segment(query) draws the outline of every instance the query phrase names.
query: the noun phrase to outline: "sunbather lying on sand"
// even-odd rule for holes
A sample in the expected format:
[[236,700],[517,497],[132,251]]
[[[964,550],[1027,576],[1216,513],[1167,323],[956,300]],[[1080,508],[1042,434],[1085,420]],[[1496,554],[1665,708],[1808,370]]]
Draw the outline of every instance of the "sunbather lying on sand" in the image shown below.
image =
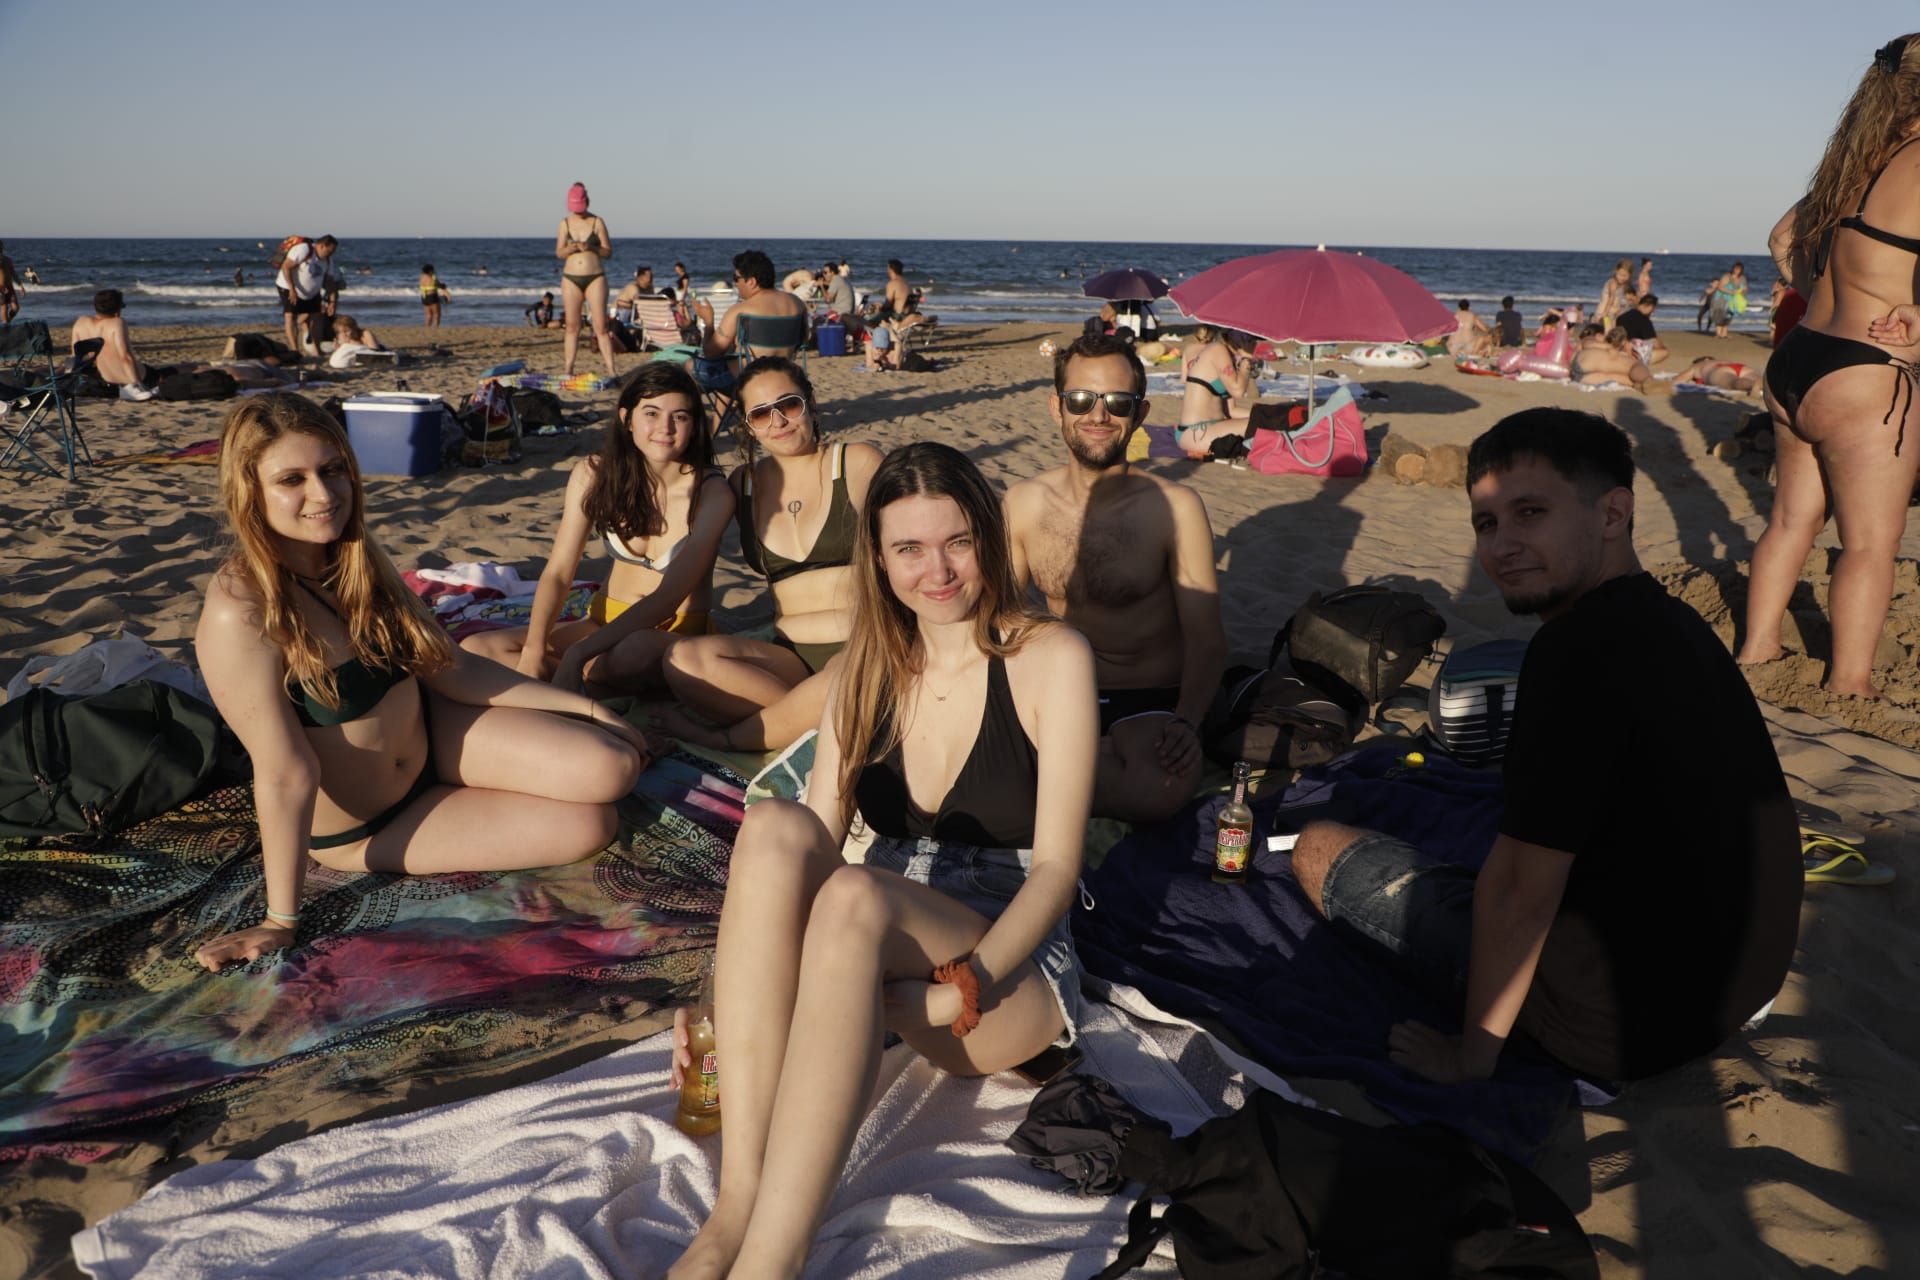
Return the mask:
[[1759,374],[1752,367],[1740,362],[1719,361],[1711,357],[1699,357],[1673,378],[1674,384],[1696,384],[1751,394],[1759,386]]
[[571,862],[604,846],[615,830],[613,802],[630,791],[648,757],[642,736],[593,700],[527,679],[455,648],[367,534],[361,477],[343,429],[331,415],[299,395],[269,394],[241,401],[226,418],[220,457],[220,489],[235,550],[209,583],[194,645],[214,702],[251,755],[266,885],[265,917],[203,944],[195,957],[210,970],[294,944],[308,856],[334,869],[413,873],[526,868]]

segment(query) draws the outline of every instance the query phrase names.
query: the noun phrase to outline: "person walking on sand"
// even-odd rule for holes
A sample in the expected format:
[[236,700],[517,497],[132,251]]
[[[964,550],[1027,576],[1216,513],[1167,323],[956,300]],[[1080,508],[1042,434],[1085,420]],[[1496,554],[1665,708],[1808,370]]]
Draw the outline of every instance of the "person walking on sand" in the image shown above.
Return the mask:
[[[1302,892],[1356,952],[1388,962],[1458,1018],[1458,1035],[1409,1021],[1391,1027],[1387,1055],[1408,1072],[1446,1085],[1486,1079],[1512,1047],[1593,1079],[1640,1080],[1710,1054],[1779,993],[1795,951],[1804,878],[1794,805],[1756,698],[1707,623],[1641,568],[1632,544],[1634,464],[1626,434],[1598,415],[1548,407],[1509,415],[1471,444],[1466,477],[1478,563],[1511,612],[1543,619],[1524,656],[1504,762],[1500,831],[1479,872],[1431,859],[1398,837],[1321,820],[1302,829],[1289,866]],[[1643,853],[1653,832],[1663,851],[1654,892]],[[1678,726],[1712,726],[1712,750]]]
[[597,702],[524,677],[455,647],[369,534],[360,472],[344,429],[330,413],[302,395],[271,393],[238,402],[222,430],[218,487],[234,549],[208,583],[193,645],[214,702],[251,757],[264,877],[263,916],[202,944],[194,958],[211,971],[295,945],[309,858],[335,871],[410,874],[509,870],[571,863],[604,847],[616,834],[615,802],[631,791],[648,759],[643,736]]
[[607,286],[603,262],[612,256],[611,239],[603,219],[589,212],[589,196],[583,184],[576,181],[566,193],[567,214],[558,226],[554,255],[562,261],[562,300],[564,313],[563,376],[573,376],[580,336],[582,309],[586,311],[608,378],[615,375],[611,334],[608,329]]
[[419,272],[418,287],[420,301],[423,308],[425,327],[438,327],[441,323],[441,306],[450,299],[450,293],[439,280],[433,264],[423,264]]
[[1082,337],[1057,354],[1050,413],[1068,452],[1065,465],[1013,486],[1005,501],[1016,576],[1040,589],[1053,613],[1086,636],[1093,649],[1100,692],[1100,733],[1093,811],[1128,821],[1155,821],[1168,818],[1191,798],[1203,762],[1197,728],[1217,692],[1225,650],[1212,533],[1204,504],[1194,489],[1133,469],[1126,461],[1127,440],[1146,418],[1145,371],[1131,343],[1117,336]]
[[[1052,1045],[1071,1045],[1086,1014],[1069,923],[1087,824],[1097,735],[1093,659],[1082,636],[1029,608],[1015,579],[997,493],[969,459],[948,445],[923,441],[894,450],[876,471],[854,558],[855,623],[846,658],[832,680],[805,803],[768,798],[749,807],[736,840],[716,949],[714,1031],[726,1081],[718,1194],[710,1214],[668,1280],[801,1275],[876,1083],[885,1032],[892,1031],[942,1071],[970,1079],[1014,1068]],[[677,1084],[691,1065],[685,1006],[676,1013],[671,1075]],[[861,864],[849,865],[840,852],[855,815],[874,836]]]
[[1838,694],[1878,698],[1872,670],[1893,593],[1895,563],[1920,462],[1920,409],[1916,409],[1916,371],[1920,366],[1920,310],[1915,309],[1915,278],[1920,259],[1920,32],[1882,45],[1846,107],[1804,197],[1778,221],[1768,241],[1778,270],[1808,300],[1805,316],[1773,352],[1765,372],[1766,403],[1774,421],[1776,481],[1774,507],[1754,552],[1740,661],[1752,665],[1780,655],[1782,621],[1813,543],[1832,514],[1841,543],[1829,594],[1832,649],[1825,687]]

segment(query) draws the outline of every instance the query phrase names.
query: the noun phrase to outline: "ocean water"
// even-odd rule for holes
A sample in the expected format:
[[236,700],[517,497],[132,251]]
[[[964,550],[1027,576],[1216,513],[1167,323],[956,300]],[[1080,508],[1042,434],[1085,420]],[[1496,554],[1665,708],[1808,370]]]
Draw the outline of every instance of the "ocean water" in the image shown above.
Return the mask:
[[[1138,265],[1175,282],[1231,259],[1287,246],[985,241],[786,240],[755,241],[773,260],[780,278],[793,268],[847,259],[857,291],[877,290],[884,282],[886,258],[900,257],[912,282],[927,289],[927,309],[953,324],[1008,320],[1076,323],[1098,306],[1082,295],[1081,282],[1108,269]],[[223,239],[9,239],[6,250],[19,268],[34,267],[43,281],[23,296],[24,315],[60,325],[89,310],[93,291],[114,286],[125,292],[130,323],[278,328],[280,311],[267,258],[281,236]],[[1763,249],[1725,255],[1439,249],[1333,245],[1328,247],[1363,252],[1408,273],[1450,305],[1465,297],[1487,318],[1507,293],[1530,318],[1549,307],[1581,302],[1590,312],[1616,259],[1654,256],[1653,289],[1664,300],[1655,323],[1676,329],[1692,327],[1702,287],[1737,258],[1745,261],[1753,287],[1738,329],[1763,330],[1768,322],[1765,304],[1774,273]],[[370,326],[421,323],[415,280],[421,263],[432,262],[453,300],[443,311],[444,324],[516,325],[543,290],[560,291],[551,238],[348,238],[334,259],[346,279],[340,308]],[[617,224],[608,280],[616,291],[641,263],[653,265],[657,284],[672,285],[674,261],[683,261],[702,291],[731,279],[731,258],[746,242],[710,239],[619,239]],[[1157,304],[1164,319],[1177,315],[1171,301]]]

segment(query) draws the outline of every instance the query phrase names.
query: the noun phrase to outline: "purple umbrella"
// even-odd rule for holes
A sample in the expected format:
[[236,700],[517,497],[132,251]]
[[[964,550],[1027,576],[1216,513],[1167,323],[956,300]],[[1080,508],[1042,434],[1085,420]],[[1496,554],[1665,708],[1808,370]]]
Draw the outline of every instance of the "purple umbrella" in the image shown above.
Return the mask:
[[1085,282],[1082,290],[1086,296],[1116,301],[1123,300],[1150,301],[1168,294],[1169,286],[1163,278],[1141,269],[1128,267],[1104,273]]

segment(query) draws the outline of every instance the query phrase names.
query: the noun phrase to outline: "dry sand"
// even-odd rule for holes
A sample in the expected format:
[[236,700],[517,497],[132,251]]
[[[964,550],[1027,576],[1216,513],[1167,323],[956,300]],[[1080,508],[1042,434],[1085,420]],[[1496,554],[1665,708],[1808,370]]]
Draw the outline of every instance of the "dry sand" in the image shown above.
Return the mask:
[[[1758,1034],[1728,1043],[1721,1055],[1634,1087],[1618,1103],[1569,1124],[1545,1170],[1594,1236],[1607,1276],[1920,1276],[1920,933],[1916,933],[1920,759],[1920,593],[1908,564],[1886,650],[1892,704],[1872,707],[1822,694],[1817,659],[1794,653],[1752,673],[1796,798],[1807,811],[1868,837],[1871,855],[1900,869],[1892,888],[1817,887],[1808,894],[1795,966],[1771,1018]],[[124,628],[185,659],[202,585],[220,553],[213,467],[131,467],[87,474],[78,486],[0,476],[0,681],[31,654],[67,652]],[[1473,567],[1464,493],[1373,476],[1357,482],[1263,477],[1214,465],[1153,462],[1203,493],[1218,533],[1227,633],[1237,661],[1260,661],[1273,631],[1308,593],[1374,577],[1419,589],[1442,608],[1457,643],[1526,632]],[[1770,499],[1764,455],[1722,461],[1709,452],[1759,406],[1711,396],[1645,398],[1462,376],[1439,364],[1423,371],[1353,371],[1388,398],[1365,403],[1373,445],[1387,429],[1425,445],[1465,444],[1507,411],[1549,403],[1603,412],[1634,437],[1640,467],[1637,539],[1643,561],[1730,637],[1749,557]],[[849,359],[811,362],[830,428],[886,448],[917,438],[941,438],[966,451],[1004,484],[1053,466],[1060,452],[1043,403],[1050,367],[1035,350],[1047,327],[1008,325],[943,335],[932,374],[860,374]],[[568,464],[594,443],[591,434],[528,441],[521,464],[369,483],[371,526],[402,567],[489,558],[537,572],[558,515]],[[401,371],[413,388],[464,398],[488,364],[523,355],[538,369],[558,367],[559,333],[454,328],[382,332],[401,349],[443,345],[451,355]],[[99,456],[177,447],[217,435],[225,405],[85,402],[86,435]],[[739,625],[759,618],[758,584],[743,572],[730,534],[716,582],[722,621]],[[141,351],[158,362],[216,356],[223,333],[171,328],[136,332]],[[1767,353],[1744,337],[1723,342],[1669,333],[1677,364],[1707,350],[1759,364]],[[1813,575],[1797,608],[1806,644],[1820,654],[1824,576]],[[1660,892],[1660,832],[1647,833],[1647,891]],[[610,394],[568,398],[571,409],[605,411]],[[350,389],[390,387],[392,373],[358,374]],[[1674,725],[1711,751],[1715,726]],[[1177,421],[1171,402],[1155,406],[1150,421]],[[1902,553],[1920,556],[1920,533],[1909,530]]]

